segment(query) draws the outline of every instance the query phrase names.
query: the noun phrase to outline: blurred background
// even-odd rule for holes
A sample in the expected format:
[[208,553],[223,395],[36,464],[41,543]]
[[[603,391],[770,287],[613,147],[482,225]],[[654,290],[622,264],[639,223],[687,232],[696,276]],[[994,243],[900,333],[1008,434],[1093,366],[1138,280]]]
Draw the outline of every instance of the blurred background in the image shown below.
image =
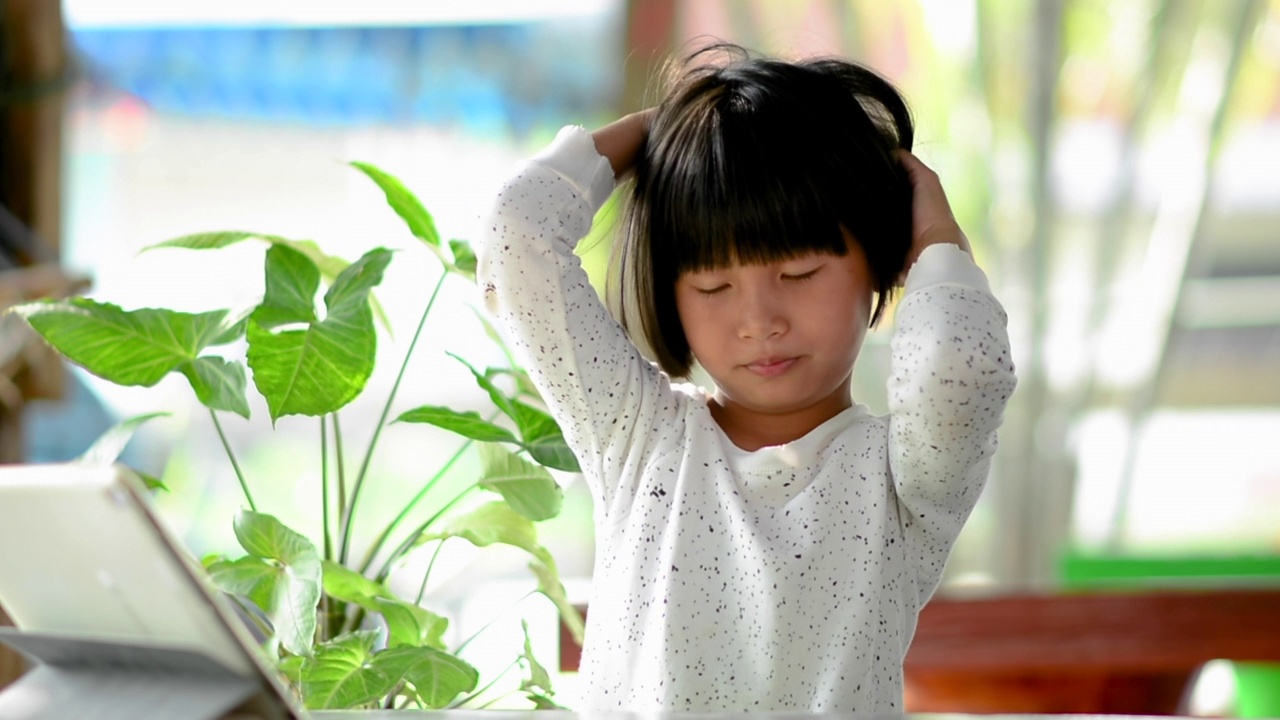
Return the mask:
[[[487,202],[511,165],[540,148],[564,124],[595,126],[655,100],[654,74],[664,60],[714,36],[783,56],[838,54],[872,65],[904,90],[918,122],[916,153],[939,172],[978,257],[1007,308],[1020,384],[1006,417],[990,485],[955,549],[943,593],[1057,591],[1109,585],[1280,584],[1280,0],[857,0],[471,0],[467,3],[84,0],[7,0],[0,8],[0,83],[4,305],[38,294],[84,293],[129,309],[153,305],[195,311],[247,305],[262,293],[261,247],[239,246],[211,255],[141,248],[194,231],[246,230],[314,241],[348,259],[378,245],[400,249],[378,294],[395,332],[380,338],[380,366],[364,395],[341,414],[353,448],[367,442],[438,268],[348,161],[368,161],[396,175],[423,200],[445,237],[474,238]],[[0,328],[0,441],[6,462],[72,459],[121,417],[164,410],[130,445],[128,460],[170,486],[157,502],[198,554],[234,548],[230,520],[242,498],[208,415],[180,378],[151,389],[120,388],[63,365],[9,317]],[[273,429],[262,406],[249,421],[221,420],[261,503],[296,528],[318,526],[314,419],[284,418]],[[447,350],[480,365],[502,361],[473,312],[475,291],[457,282],[446,287],[396,403],[481,408],[485,397]],[[390,426],[366,497],[369,514],[392,514],[458,449],[457,438],[425,426]],[[580,483],[566,476],[566,512],[542,530],[576,599],[585,600],[592,558],[590,504]],[[497,552],[461,553],[447,561],[431,594],[461,614],[490,612],[457,594],[476,581],[521,583],[523,561]],[[883,413],[890,322],[869,338],[855,373],[855,399]],[[468,454],[451,469],[440,493],[414,510],[425,518],[474,478],[478,461]],[[603,272],[604,243],[585,253],[594,278]],[[1210,690],[1204,707],[1230,709],[1229,690]]]

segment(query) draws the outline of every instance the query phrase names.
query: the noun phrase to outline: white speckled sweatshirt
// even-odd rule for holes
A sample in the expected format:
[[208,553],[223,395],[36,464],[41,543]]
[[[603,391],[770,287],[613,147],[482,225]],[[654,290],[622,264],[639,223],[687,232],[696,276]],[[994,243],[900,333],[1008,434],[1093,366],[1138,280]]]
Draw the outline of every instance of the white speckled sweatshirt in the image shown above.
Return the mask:
[[565,128],[551,146],[519,169],[499,191],[477,251],[486,304],[536,383],[578,457],[594,496],[597,551],[581,669],[587,690],[584,710],[632,710],[901,712],[902,664],[921,608],[938,584],[948,553],[985,483],[1003,410],[1015,384],[1003,311],[971,257],[952,246],[930,246],[910,270],[893,334],[888,416],[873,416],[856,404],[792,443],[751,452],[734,447],[712,418],[702,389],[673,383],[639,352],[603,306],[572,250],[615,185],[610,167],[582,128]]

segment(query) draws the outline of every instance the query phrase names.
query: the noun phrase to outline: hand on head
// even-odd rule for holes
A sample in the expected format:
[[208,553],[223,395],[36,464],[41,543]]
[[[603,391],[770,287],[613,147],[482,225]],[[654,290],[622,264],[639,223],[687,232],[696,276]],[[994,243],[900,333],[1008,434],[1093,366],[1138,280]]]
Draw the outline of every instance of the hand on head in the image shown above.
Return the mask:
[[968,240],[955,219],[937,174],[907,150],[899,150],[897,156],[907,173],[912,189],[912,242],[899,284],[904,281],[907,272],[927,246],[946,243],[957,245],[966,252],[972,254]]
[[655,109],[649,108],[625,116],[591,133],[598,152],[609,160],[616,179],[621,180],[631,173],[634,167],[635,160],[645,142]]

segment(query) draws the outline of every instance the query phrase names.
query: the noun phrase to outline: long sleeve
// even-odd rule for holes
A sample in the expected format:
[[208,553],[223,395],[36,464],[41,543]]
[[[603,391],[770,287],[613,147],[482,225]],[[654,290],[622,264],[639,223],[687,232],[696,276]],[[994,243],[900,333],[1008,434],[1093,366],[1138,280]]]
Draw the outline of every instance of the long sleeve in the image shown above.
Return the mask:
[[967,253],[950,244],[927,247],[910,272],[897,315],[897,327],[891,342],[892,359],[888,390],[890,417],[889,438],[890,468],[898,500],[908,562],[914,566],[920,602],[926,601],[938,584],[948,553],[984,486],[997,445],[996,432],[1016,383],[1006,328],[1007,316],[998,301],[990,294],[986,279]]
[[608,161],[597,153],[590,135],[578,127],[564,128],[550,147],[519,168],[501,189],[492,207],[478,248],[478,276],[486,306],[541,393],[581,463],[594,494],[610,516],[616,500],[634,495],[635,487],[618,488],[621,478],[634,485],[642,475],[636,467],[654,436],[650,428],[677,428],[683,417],[677,407],[681,400],[661,373],[643,357],[603,305],[572,249],[589,230],[595,213],[613,190],[614,180]]

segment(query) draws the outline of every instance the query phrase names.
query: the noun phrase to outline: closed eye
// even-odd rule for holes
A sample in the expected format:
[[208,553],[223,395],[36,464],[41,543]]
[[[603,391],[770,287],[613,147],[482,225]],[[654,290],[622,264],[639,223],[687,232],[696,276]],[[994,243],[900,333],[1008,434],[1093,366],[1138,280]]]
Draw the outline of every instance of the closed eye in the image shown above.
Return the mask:
[[711,296],[719,294],[730,288],[728,284],[724,284],[710,288],[695,288],[699,294],[706,296]]
[[823,268],[819,267],[807,272],[798,274],[783,274],[782,279],[787,281],[798,282],[803,282],[811,279]]

